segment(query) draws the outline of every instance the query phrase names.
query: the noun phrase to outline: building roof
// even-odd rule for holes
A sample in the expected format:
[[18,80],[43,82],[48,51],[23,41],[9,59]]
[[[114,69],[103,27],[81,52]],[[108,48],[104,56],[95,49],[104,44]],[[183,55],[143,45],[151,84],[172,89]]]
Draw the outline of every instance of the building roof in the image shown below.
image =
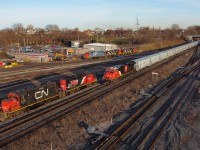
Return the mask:
[[117,46],[113,44],[109,44],[97,43],[89,43],[91,44],[86,44],[84,45],[93,46],[97,46],[102,47],[109,46],[107,47],[112,46]]

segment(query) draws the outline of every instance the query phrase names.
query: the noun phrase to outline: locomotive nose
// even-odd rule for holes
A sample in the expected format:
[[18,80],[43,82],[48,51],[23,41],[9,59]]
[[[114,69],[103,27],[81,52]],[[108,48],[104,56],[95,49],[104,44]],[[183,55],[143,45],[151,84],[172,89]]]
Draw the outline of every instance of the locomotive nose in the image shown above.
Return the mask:
[[89,53],[86,53],[83,55],[84,59],[89,59]]
[[103,77],[105,79],[109,79],[111,77],[110,73],[106,72]]

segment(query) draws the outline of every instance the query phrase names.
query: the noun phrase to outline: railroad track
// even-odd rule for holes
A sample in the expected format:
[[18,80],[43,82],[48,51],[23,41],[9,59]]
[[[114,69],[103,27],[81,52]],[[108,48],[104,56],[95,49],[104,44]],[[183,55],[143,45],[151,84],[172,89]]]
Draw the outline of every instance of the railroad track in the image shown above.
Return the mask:
[[[84,72],[84,69],[92,69],[92,67],[98,68],[102,68],[103,66],[107,66],[112,65],[117,63],[115,62],[121,63],[127,60],[126,56],[124,59],[115,61],[109,61],[99,62],[101,61],[94,62],[90,62],[81,64],[77,64],[69,66],[66,66],[66,64],[62,66],[52,67],[46,67],[31,69],[24,70],[19,72],[20,71],[16,71],[3,73],[0,74],[1,81],[0,82],[0,89],[5,88],[7,88],[17,84],[21,84],[29,82],[30,80],[34,80],[34,78],[41,79],[46,77],[47,76],[55,76],[55,74],[58,74],[63,75],[69,73],[73,72],[71,71],[78,72]],[[51,74],[53,75],[48,75]],[[25,79],[27,80],[24,80]]]
[[99,63],[99,62],[94,63],[96,62],[91,63],[91,62],[89,63],[77,64],[69,66],[65,64],[66,65],[61,66],[51,67],[44,67],[31,69],[27,69],[22,71],[17,71],[5,72],[0,74],[0,76],[1,80],[2,78],[1,83],[4,83],[14,81],[17,79],[20,80],[18,79],[30,78],[28,79],[35,77],[35,76],[48,75],[50,73],[62,73],[66,72],[63,70],[69,69],[73,69],[77,67],[88,65]]
[[[87,89],[78,93],[77,94],[61,100],[56,101],[48,105],[29,113],[28,114],[5,123],[0,125],[0,147],[1,147],[15,140],[19,137],[32,130],[32,131],[47,123],[51,120],[52,121],[57,118],[58,115],[62,115],[74,110],[74,109],[79,107],[89,100],[86,97],[95,91],[105,86],[106,85],[97,85],[96,88],[91,89]],[[82,101],[83,98],[85,98],[85,102],[84,100]],[[57,109],[57,111],[54,110]]]
[[[55,72],[44,72],[42,71],[30,74],[28,73],[23,74],[20,76],[13,76],[14,79],[12,81],[10,77],[7,78],[9,79],[5,79],[1,78],[3,82],[4,83],[0,82],[0,90],[8,89],[9,88],[14,86],[19,85],[25,84],[29,82],[33,82],[40,79],[41,80],[45,79],[46,81],[49,77],[51,79],[48,81],[52,81],[52,78],[54,78],[53,80],[67,77],[68,74],[69,76],[75,73],[80,73],[84,72],[85,68],[84,66],[83,68],[74,69],[76,68],[68,69],[58,69],[53,71]],[[101,66],[96,66],[96,70],[94,71],[100,72],[97,70],[103,69],[103,67]],[[87,71],[92,71],[92,68],[88,66]],[[18,80],[15,79],[17,78]]]
[[119,82],[108,85],[109,86],[103,85],[96,85],[96,88],[92,87],[84,91],[81,91],[75,95],[72,95],[63,99],[55,101],[54,102],[35,110],[19,118],[16,118],[7,122],[3,124],[0,124],[0,147],[2,147],[6,145],[35,130],[63,116],[79,109],[85,105],[93,101],[98,99],[106,94],[111,91],[123,85],[128,83],[132,80],[151,70],[151,69],[169,61],[171,60],[166,60],[153,66],[136,73],[133,75],[126,78],[125,78]]
[[[5,72],[1,72],[0,77],[5,77],[9,75],[15,76],[17,75],[21,75],[29,73],[30,75],[30,73],[34,73],[43,71],[48,72],[46,71],[50,72],[56,70],[66,69],[70,69],[79,67],[88,65],[92,65],[92,66],[100,64],[106,64],[110,62],[110,59],[105,59],[107,60],[103,59],[104,60],[99,59],[101,60],[95,60],[95,63],[93,60],[85,61],[79,61],[79,63],[71,64],[70,65],[65,63],[65,64],[56,65],[54,64],[56,66],[50,66],[52,67],[47,66],[43,66],[35,68],[29,69],[31,68],[25,68],[24,70],[10,71]],[[121,61],[121,60],[124,61],[128,58],[125,57],[124,58],[120,58],[120,60],[115,60],[113,61]],[[133,56],[131,55],[127,55],[128,57]]]
[[[133,114],[123,123],[111,134],[105,139],[97,144],[96,150],[105,150],[116,149],[120,144],[125,143],[130,146],[122,147],[122,149],[149,149],[156,141],[156,140],[161,133],[165,125],[169,120],[171,116],[175,113],[182,103],[181,102],[184,96],[184,94],[188,92],[188,87],[192,87],[189,91],[194,87],[194,83],[191,81],[188,83],[183,84],[186,77],[188,75],[192,72],[198,70],[200,65],[198,60],[196,63],[196,56],[198,48],[197,48],[194,53],[193,57],[190,60],[186,65],[184,69],[179,70],[178,76],[174,78],[170,78],[169,82],[168,82],[159,89],[155,91],[152,97],[141,107],[136,110],[134,114]],[[171,101],[169,100],[164,103],[165,101],[160,99],[164,96],[174,87],[181,83],[182,81],[181,88],[183,85],[187,85],[187,88],[185,90],[181,89],[183,95],[179,96],[178,100]],[[141,125],[141,120],[145,120],[148,121],[147,118],[152,118],[157,118],[146,124],[142,127],[138,129]],[[150,112],[155,112],[155,106],[161,111],[157,111],[150,116],[147,115],[152,113]],[[130,138],[131,130],[133,134]],[[160,121],[161,117],[164,121]],[[150,137],[151,141],[147,139]],[[165,114],[169,111],[168,115]],[[161,123],[163,126],[159,126]],[[138,123],[140,120],[140,124]],[[136,131],[132,131],[133,129]],[[129,139],[126,138],[129,137]]]
[[92,87],[83,91],[81,91],[75,95],[72,95],[64,99],[56,101],[52,103],[47,106],[43,106],[43,107],[28,114],[5,123],[0,125],[0,147],[2,147],[16,140],[25,135],[31,131],[33,131],[47,124],[48,123],[53,121],[80,108],[85,105],[91,102],[100,98],[105,95],[109,92],[129,82],[142,74],[142,72],[141,72],[128,77],[124,80],[108,85],[96,85],[96,88]]
[[[0,84],[2,84],[2,86],[6,86],[7,85],[3,85],[9,82],[14,82],[15,80],[15,84],[19,82],[19,83],[26,82],[24,81],[17,81],[16,83],[16,80],[27,78],[30,79],[36,76],[43,75],[49,75],[47,74],[57,71],[55,70],[59,70],[55,73],[62,73],[62,71],[60,70],[67,69],[71,70],[78,67],[85,67],[86,65],[95,66],[93,65],[108,64],[112,64],[117,62],[119,63],[127,60],[133,55],[125,55],[125,57],[123,58],[111,60],[110,59],[106,60],[96,60],[95,62],[91,60],[92,61],[78,61],[80,62],[79,64],[75,63],[77,64],[72,63],[70,66],[66,64],[61,65],[63,64],[57,65],[59,64],[54,64],[54,66],[49,67],[49,63],[48,66],[42,66],[39,64],[41,67],[37,68],[30,69],[31,65],[28,69],[26,66],[24,70],[19,70],[9,71],[1,72],[0,77],[2,79],[0,82]],[[157,51],[153,52],[147,52],[139,54],[134,54],[134,58],[139,58],[145,55],[146,54],[151,54],[157,52]]]
[[[166,127],[177,113],[180,109],[180,108],[184,103],[187,100],[193,95],[193,90],[194,92],[198,85],[200,84],[192,79],[185,79],[184,87],[181,87],[178,89],[179,93],[175,92],[174,99],[168,100],[165,105],[161,108],[160,109],[157,116],[158,117],[153,120],[152,121],[152,125],[148,126],[148,130],[144,130],[147,132],[145,133],[143,133],[141,140],[137,140],[139,141],[135,143],[139,150],[140,149],[152,149],[155,145],[162,133]],[[199,73],[199,70],[197,70],[193,73],[192,77],[197,77]]]

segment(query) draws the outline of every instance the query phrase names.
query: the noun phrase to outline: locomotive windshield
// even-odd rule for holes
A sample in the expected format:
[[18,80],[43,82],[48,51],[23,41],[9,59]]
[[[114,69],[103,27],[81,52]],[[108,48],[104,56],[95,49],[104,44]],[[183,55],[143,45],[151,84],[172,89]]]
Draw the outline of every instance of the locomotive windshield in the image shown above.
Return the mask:
[[116,70],[113,68],[109,68],[105,70],[107,71],[105,72],[111,72],[112,73]]

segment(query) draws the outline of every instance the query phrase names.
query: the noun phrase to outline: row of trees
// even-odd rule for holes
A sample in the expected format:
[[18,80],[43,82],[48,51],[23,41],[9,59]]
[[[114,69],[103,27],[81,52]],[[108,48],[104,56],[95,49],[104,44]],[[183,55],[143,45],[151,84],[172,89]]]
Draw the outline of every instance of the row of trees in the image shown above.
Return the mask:
[[187,35],[193,35],[197,34],[200,35],[200,26],[191,26],[186,29],[182,29],[176,24],[172,24],[170,28],[162,29],[164,30],[153,28],[147,27],[143,27],[139,28],[139,30],[134,31],[131,29],[125,29],[121,28],[112,30],[107,30],[104,35],[106,37],[116,37],[111,41],[119,45],[136,44],[153,43],[157,41],[166,40],[174,40],[178,39],[187,40]]
[[[185,39],[185,35],[200,34],[200,26],[191,26],[184,30],[180,28],[178,24],[173,24],[170,28],[164,29],[164,30],[146,27],[142,27],[136,31],[131,29],[118,28],[116,29],[110,29],[105,31],[101,29],[97,28],[93,31],[91,30],[81,31],[77,28],[73,29],[64,28],[60,29],[58,25],[48,25],[44,28],[34,28],[31,24],[25,28],[22,23],[17,23],[13,24],[11,28],[7,28],[0,30],[0,47],[4,47],[8,46],[12,44],[18,43],[21,45],[26,45],[49,44],[65,44],[66,41],[73,40],[78,40],[84,43],[97,42],[114,43],[119,45],[134,44],[139,44],[155,42],[157,40],[173,40],[176,38],[180,38]],[[34,31],[36,32],[27,32],[28,31]]]
[[[44,28],[35,28],[31,25],[27,26],[25,29],[21,23],[17,23],[13,25],[12,24],[12,28],[7,28],[0,30],[0,47],[4,47],[13,44],[18,43],[21,45],[28,45],[47,44],[63,44],[68,40],[78,40],[79,38],[82,39],[87,39],[89,38],[86,33],[79,31],[79,29],[78,28],[72,29],[66,29],[68,28],[61,29],[56,25],[48,25]],[[27,31],[32,31],[34,30],[36,32],[30,32],[30,33]]]

